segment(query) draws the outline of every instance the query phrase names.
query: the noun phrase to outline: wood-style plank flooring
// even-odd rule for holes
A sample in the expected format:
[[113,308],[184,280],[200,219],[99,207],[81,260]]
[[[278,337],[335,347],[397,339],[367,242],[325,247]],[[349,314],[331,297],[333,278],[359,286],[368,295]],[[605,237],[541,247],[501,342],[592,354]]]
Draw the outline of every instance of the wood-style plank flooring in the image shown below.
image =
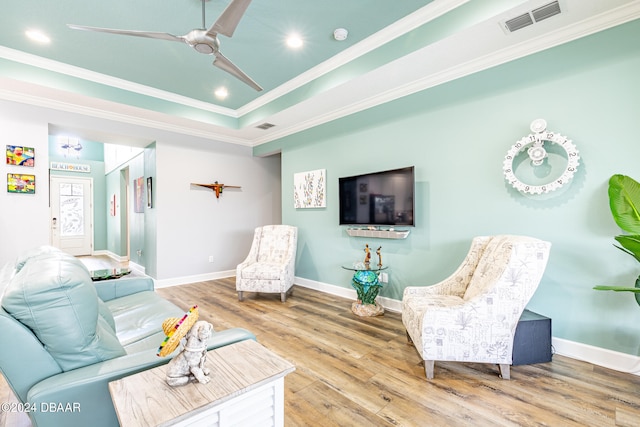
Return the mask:
[[386,313],[383,317],[361,318],[350,312],[350,300],[295,286],[293,294],[283,305],[278,294],[254,294],[245,292],[245,301],[237,301],[234,278],[158,290],[161,294],[184,308],[196,303],[200,305],[201,316],[219,329],[242,327],[252,330],[260,343],[296,365],[296,371],[285,378],[285,426],[612,426],[640,426],[640,377],[621,373],[557,355],[550,363],[512,367],[512,380],[499,379],[497,365],[436,362],[435,379],[427,382],[419,355],[413,346],[408,344],[399,313]]
[[[640,425],[640,378],[557,355],[549,363],[511,367],[511,380],[499,379],[497,366],[484,364],[436,362],[435,379],[427,382],[419,355],[407,339],[399,314],[387,312],[382,317],[361,318],[351,313],[349,300],[296,286],[286,303],[281,303],[279,294],[257,294],[246,292],[244,302],[237,301],[234,277],[161,289],[159,293],[185,309],[194,304],[199,304],[201,319],[210,321],[217,330],[241,326],[253,332],[260,343],[293,363],[297,370],[285,378],[285,426],[636,426]],[[0,413],[0,426],[28,426],[28,420],[11,419]],[[0,385],[0,397],[4,403],[13,399],[5,383]]]

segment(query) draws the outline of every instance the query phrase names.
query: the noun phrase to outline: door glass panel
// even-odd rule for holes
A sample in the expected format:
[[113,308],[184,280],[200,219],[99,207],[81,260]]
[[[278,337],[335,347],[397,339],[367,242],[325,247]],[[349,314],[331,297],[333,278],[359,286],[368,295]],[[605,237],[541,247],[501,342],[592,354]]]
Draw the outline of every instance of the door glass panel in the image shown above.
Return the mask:
[[60,235],[65,237],[72,236],[80,236],[84,235],[84,214],[83,191],[82,184],[60,183]]

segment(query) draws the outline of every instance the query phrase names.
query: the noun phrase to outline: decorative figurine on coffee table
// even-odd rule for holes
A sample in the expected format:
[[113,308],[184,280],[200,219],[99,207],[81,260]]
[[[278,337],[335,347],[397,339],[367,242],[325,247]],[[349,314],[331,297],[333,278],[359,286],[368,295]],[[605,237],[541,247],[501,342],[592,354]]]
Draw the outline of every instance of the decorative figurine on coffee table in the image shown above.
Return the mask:
[[203,384],[209,383],[209,369],[205,367],[207,350],[207,340],[212,335],[213,329],[212,325],[205,321],[198,321],[199,314],[197,305],[195,305],[181,318],[167,318],[162,325],[166,337],[158,349],[158,356],[164,357],[172,353],[181,344],[182,350],[167,364],[166,380],[169,385],[174,387],[185,385],[192,381],[197,381]]
[[381,246],[380,245],[376,251],[377,257],[378,255],[378,265],[377,263],[379,270],[382,266],[381,248]]

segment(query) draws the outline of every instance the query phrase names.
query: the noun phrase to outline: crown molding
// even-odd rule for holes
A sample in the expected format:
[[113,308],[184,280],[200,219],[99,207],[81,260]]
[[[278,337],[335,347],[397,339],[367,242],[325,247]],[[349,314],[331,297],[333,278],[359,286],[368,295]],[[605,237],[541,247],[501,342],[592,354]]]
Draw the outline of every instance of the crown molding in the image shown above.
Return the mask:
[[[640,1],[634,1],[614,9],[609,10],[601,14],[528,40],[493,52],[464,63],[455,65],[442,71],[388,90],[359,101],[314,117],[308,120],[300,122],[295,125],[280,129],[253,141],[253,147],[294,134],[337,119],[443,84],[535,53],[623,24],[640,18]],[[397,64],[404,60],[401,58],[393,62]]]
[[[214,140],[251,147],[255,147],[308,129],[436,86],[558,45],[640,18],[640,0],[633,0],[628,3],[582,21],[473,59],[387,89],[337,108],[328,109],[325,113],[316,114],[312,118],[269,130],[266,134],[257,135],[247,132],[242,137],[243,129],[233,129],[107,101],[99,100],[58,90],[56,96],[43,95],[29,90],[23,92],[18,88],[32,84],[0,78],[0,98],[74,113]],[[408,25],[419,25],[427,15],[433,19],[436,13],[446,13],[445,5],[452,9],[464,1],[432,2],[407,18],[413,20]],[[395,67],[406,67],[406,61],[423,54],[427,47],[391,62],[366,74],[364,78],[376,77],[385,80],[384,74]],[[32,61],[32,65],[51,69],[51,61],[23,53],[0,47],[0,56],[11,54],[9,59],[17,58]],[[86,77],[95,73],[56,62],[56,65]],[[321,73],[337,65],[328,60],[313,72]],[[167,99],[168,94],[148,87],[150,97],[162,94],[161,99]],[[127,88],[129,84],[139,89],[143,86],[117,79],[113,79]],[[335,60],[345,61],[357,54],[354,50]],[[242,110],[228,110],[226,115],[239,118]],[[317,96],[332,96],[331,91],[345,90],[337,87]],[[303,103],[316,101],[312,98],[291,108],[304,108]],[[278,90],[291,90],[288,85],[281,86]],[[358,52],[372,46],[358,46]],[[398,31],[392,27],[379,32]],[[46,88],[50,94],[56,89]],[[297,78],[291,84],[300,83]],[[194,103],[195,108],[203,107]],[[310,78],[310,74],[305,74],[305,78]],[[374,45],[378,32],[373,39]],[[52,71],[62,72],[58,68]],[[184,101],[191,99],[180,97]],[[204,102],[209,107],[213,106]]]
[[0,99],[86,116],[139,126],[212,140],[250,147],[252,144],[245,138],[236,137],[223,133],[221,128],[206,124],[165,114],[130,106],[125,106],[108,101],[98,100],[80,95],[71,98],[68,93],[63,93],[57,90],[47,88],[46,97],[42,93],[32,94],[23,89],[24,83],[12,81],[5,78],[0,78]]
[[130,92],[159,99],[173,103],[235,118],[239,118],[236,110],[219,106],[209,103],[155,88],[121,79],[60,62],[2,46],[0,46],[0,57],[11,61],[62,74],[68,76]]
[[432,2],[413,13],[388,26],[366,39],[354,45],[337,55],[241,107],[236,110],[219,106],[206,102],[107,75],[12,49],[0,46],[0,57],[9,60],[38,68],[56,72],[64,75],[150,97],[177,104],[234,118],[238,118],[250,113],[355,59],[398,37],[403,35],[428,22],[472,0],[444,0]]
[[467,3],[472,0],[446,0],[440,1],[436,0],[388,26],[330,58],[309,70],[295,77],[253,101],[237,109],[239,118],[274,101],[279,98],[372,51],[387,43]]

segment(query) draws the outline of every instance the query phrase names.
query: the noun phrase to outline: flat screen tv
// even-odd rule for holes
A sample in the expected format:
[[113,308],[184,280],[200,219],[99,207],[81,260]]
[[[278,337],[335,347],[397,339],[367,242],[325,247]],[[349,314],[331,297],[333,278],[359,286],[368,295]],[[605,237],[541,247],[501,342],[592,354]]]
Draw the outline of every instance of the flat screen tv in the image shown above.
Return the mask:
[[414,226],[414,189],[415,185],[414,166],[397,169],[339,178],[339,225],[384,226]]

